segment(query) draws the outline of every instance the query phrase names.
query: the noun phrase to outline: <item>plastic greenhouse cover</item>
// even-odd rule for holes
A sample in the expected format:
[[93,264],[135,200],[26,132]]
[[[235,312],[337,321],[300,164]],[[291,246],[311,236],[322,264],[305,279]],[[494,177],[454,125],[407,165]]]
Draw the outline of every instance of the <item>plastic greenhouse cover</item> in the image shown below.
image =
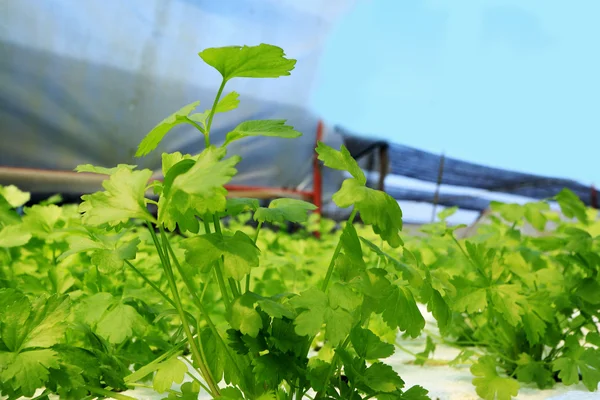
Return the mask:
[[[195,152],[202,148],[203,140],[193,127],[181,126],[167,136],[158,150],[145,158],[133,160],[133,155],[140,140],[159,121],[185,104],[200,100],[200,110],[210,107],[221,79],[218,73],[203,63],[196,54],[206,47],[267,43],[281,46],[288,56],[299,60],[291,76],[278,79],[238,79],[230,82],[226,90],[240,92],[240,109],[217,117],[213,126],[213,143],[219,144],[228,130],[247,119],[285,119],[305,135],[299,139],[250,138],[230,147],[230,152],[242,155],[243,159],[238,169],[240,173],[232,183],[290,188],[310,185],[311,165],[318,118],[307,111],[317,67],[329,29],[356,0],[230,0],[226,1],[204,0],[88,0],[84,1],[54,0],[32,3],[19,0],[3,2],[3,26],[1,31],[0,82],[0,167],[20,167],[69,170],[82,163],[111,166],[121,163],[134,163],[142,167],[159,169],[161,151]],[[342,177],[328,170],[324,179],[333,189],[324,188],[324,196],[334,189]],[[326,136],[326,142],[339,145],[342,140],[332,133]]]

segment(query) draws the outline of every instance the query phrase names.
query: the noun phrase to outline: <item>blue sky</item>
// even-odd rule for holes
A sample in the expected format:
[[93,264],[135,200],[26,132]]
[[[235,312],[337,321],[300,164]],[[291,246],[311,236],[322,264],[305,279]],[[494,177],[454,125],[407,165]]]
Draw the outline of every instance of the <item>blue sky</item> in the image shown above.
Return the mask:
[[320,73],[312,107],[331,123],[338,123],[352,130],[435,152],[445,152],[448,156],[498,167],[551,176],[571,178],[586,184],[600,185],[600,26],[596,18],[600,13],[600,0],[582,0],[570,2],[561,0],[358,0],[356,6],[332,31],[320,67]]

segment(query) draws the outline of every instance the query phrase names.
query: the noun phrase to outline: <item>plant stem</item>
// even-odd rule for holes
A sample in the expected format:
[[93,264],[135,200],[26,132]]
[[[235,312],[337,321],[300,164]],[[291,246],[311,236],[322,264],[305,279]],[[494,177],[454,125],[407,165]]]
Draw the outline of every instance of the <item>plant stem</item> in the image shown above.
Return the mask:
[[[227,314],[229,314],[231,310],[231,302],[224,279],[222,271],[222,267],[224,269],[223,258],[221,257],[215,266],[214,270],[221,293],[226,310]],[[217,224],[218,220],[218,216],[213,216],[213,220],[215,227],[215,232],[222,235],[220,228],[220,224]],[[206,232],[211,233],[209,222],[205,221],[204,223]]]
[[170,304],[175,308],[176,308],[175,304],[167,295],[167,294],[151,281],[140,271],[128,260],[124,260],[127,265],[136,273],[149,285],[159,294]]
[[225,86],[227,82],[224,78],[219,88],[209,115],[206,127],[206,140],[207,148],[210,144],[210,140],[209,136],[212,123],[218,102],[219,101]]
[[[245,292],[249,292],[250,290],[250,286],[251,272],[249,272],[246,276],[245,288]],[[254,238],[254,243],[256,246],[257,241],[263,222],[259,222],[257,226]]]
[[236,369],[239,376],[243,376],[239,367],[229,348],[219,333],[215,325],[207,311],[204,307],[199,297],[198,297],[196,289],[193,285],[193,281],[182,267],[175,255],[175,254],[169,242],[167,242],[167,248],[172,257],[177,269],[180,273],[186,286],[191,294],[194,304],[205,319],[209,327],[224,348],[226,352]]
[[[329,368],[325,377],[324,384],[325,389],[316,393],[315,400],[319,399],[323,396],[327,389],[326,389],[330,379],[334,372],[337,367],[339,356],[337,352],[336,352],[333,357]],[[348,345],[350,341],[349,335],[339,348],[340,350],[344,349]]]
[[[324,293],[328,286],[330,279],[332,275],[336,260],[341,250],[342,246],[342,240],[340,235],[340,238],[335,249],[328,267],[327,273],[321,289]],[[357,213],[356,207],[355,207],[347,221],[347,223],[352,224],[355,217]]]
[[211,395],[214,397],[220,397],[220,393],[218,388],[212,380],[209,372],[206,366],[202,361],[202,358],[197,343],[194,338],[187,320],[186,314],[183,308],[172,270],[168,253],[167,255],[168,242],[164,233],[164,229],[160,226],[161,235],[163,240],[164,250],[159,250],[161,247],[156,233],[149,222],[148,224],[153,240],[161,258],[163,268],[165,272],[174,300],[176,308],[180,316],[184,332],[188,340],[193,356],[197,361],[203,376],[212,391]]
[[111,398],[118,400],[136,400],[135,398],[125,395],[104,389],[85,385],[84,388],[90,392],[98,394],[106,397]]

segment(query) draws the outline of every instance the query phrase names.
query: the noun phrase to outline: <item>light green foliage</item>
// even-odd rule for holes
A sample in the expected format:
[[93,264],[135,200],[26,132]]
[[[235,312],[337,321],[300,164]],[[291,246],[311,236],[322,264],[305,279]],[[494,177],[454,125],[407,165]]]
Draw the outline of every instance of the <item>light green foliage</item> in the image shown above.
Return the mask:
[[145,189],[152,174],[151,170],[134,171],[126,167],[119,167],[109,178],[103,182],[104,191],[82,196],[83,201],[78,209],[83,213],[82,222],[91,226],[100,226],[119,227],[125,224],[131,219],[139,219],[149,221],[155,220],[146,208]]
[[75,169],[76,172],[82,172],[93,173],[97,174],[110,175],[114,174],[118,170],[124,168],[134,171],[137,167],[137,165],[122,164],[118,164],[117,167],[109,168],[99,166],[95,166],[90,164],[81,164],[83,165],[78,165]]
[[125,260],[132,260],[136,258],[137,248],[140,242],[139,237],[128,241],[120,240],[123,235],[112,235],[112,236],[97,234],[91,235],[74,235],[70,236],[66,239],[69,246],[69,250],[61,254],[57,260],[61,260],[73,254],[89,252],[92,265],[98,267],[100,271],[108,273],[122,269],[125,264]]
[[335,346],[341,342],[350,332],[354,319],[352,315],[349,311],[349,305],[355,301],[355,295],[345,291],[337,292],[347,298],[343,299],[337,299],[335,304],[332,305],[327,295],[321,291],[313,288],[301,293],[300,295],[291,299],[290,302],[296,309],[301,310],[299,314],[295,319],[296,333],[302,336],[306,335],[313,336],[319,331],[324,323],[326,325],[325,332],[325,338]]
[[155,149],[163,139],[166,134],[174,127],[183,123],[189,122],[188,115],[199,105],[200,101],[196,101],[189,104],[176,111],[164,119],[151,130],[141,142],[136,152],[136,157],[145,156]]
[[66,320],[69,313],[70,303],[66,296],[52,296],[48,298],[40,298],[33,303],[21,293],[11,289],[0,289],[0,331],[1,335],[0,348],[0,390],[5,386],[11,388],[14,392],[20,390],[23,395],[32,396],[37,388],[44,384],[48,378],[50,368],[58,368],[59,358],[56,352],[49,348],[62,341],[67,327]]
[[177,357],[173,357],[160,363],[153,380],[153,387],[157,392],[162,393],[170,389],[173,383],[180,384],[182,383],[188,369],[187,365]]
[[257,46],[232,46],[217,48],[210,48],[204,50],[198,54],[206,63],[216,69],[222,75],[224,82],[236,77],[247,78],[275,78],[290,75],[290,71],[294,68],[296,61],[294,60],[285,58],[283,50],[279,47],[266,44],[261,44]]
[[[235,166],[241,158],[235,156],[225,159],[226,149],[222,148],[209,147],[197,156],[188,159],[184,157],[167,170],[163,190],[160,196],[158,216],[160,223],[170,230],[174,230],[177,224],[184,228],[193,227],[195,222],[196,229],[184,229],[197,231],[197,226],[196,216],[202,216],[208,213],[217,213],[226,210],[226,198],[227,192],[223,186],[229,182],[236,172]],[[172,158],[169,163],[176,162]],[[183,167],[176,169],[175,165]]]
[[386,193],[363,186],[355,178],[351,178],[344,181],[340,190],[333,195],[333,201],[340,207],[344,208],[354,205],[360,214],[363,222],[373,227],[374,232],[382,237],[391,247],[397,247],[401,245],[402,241],[399,236],[399,232],[402,228],[402,212],[396,200]]
[[316,206],[310,203],[301,200],[286,198],[280,198],[270,202],[268,208],[262,207],[257,209],[254,215],[254,219],[259,222],[283,223],[286,221],[297,223],[302,223],[307,221],[308,216],[307,212],[316,209]]
[[471,367],[471,371],[475,377],[473,381],[477,394],[482,398],[486,400],[509,400],[518,394],[519,388],[518,382],[510,378],[504,378],[497,374],[495,361],[492,357],[484,356],[479,359],[478,362]]
[[204,270],[208,268],[222,257],[224,261],[224,272],[226,277],[231,277],[236,280],[240,280],[254,268],[258,266],[260,252],[251,239],[241,231],[237,231],[234,235],[208,234],[191,238],[183,242],[182,245],[186,250],[186,261],[194,267]]
[[260,136],[286,138],[295,138],[301,136],[301,133],[297,131],[291,126],[285,124],[286,120],[250,120],[241,123],[232,131],[227,134],[223,147],[235,141],[251,136]]
[[325,166],[335,169],[349,172],[357,181],[359,185],[365,185],[367,180],[364,173],[345,146],[341,145],[340,152],[328,146],[321,142],[319,142],[316,150],[319,155],[319,160],[323,161]]

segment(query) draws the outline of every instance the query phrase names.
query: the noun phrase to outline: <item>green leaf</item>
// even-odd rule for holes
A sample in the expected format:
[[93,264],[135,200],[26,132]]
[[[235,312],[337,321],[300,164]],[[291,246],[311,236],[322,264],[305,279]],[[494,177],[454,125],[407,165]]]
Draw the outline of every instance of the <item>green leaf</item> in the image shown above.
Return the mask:
[[[411,387],[411,388],[407,390],[400,396],[399,400],[430,400],[430,397],[428,395],[429,392],[421,386],[416,385]],[[382,398],[377,400],[383,400]]]
[[228,387],[221,390],[221,394],[223,399],[226,400],[244,400],[244,398],[241,392],[236,388],[230,387]]
[[565,188],[558,193],[554,198],[559,204],[562,212],[567,218],[577,218],[581,223],[587,224],[588,220],[586,208],[585,204],[571,191]]
[[0,317],[1,339],[10,350],[16,352],[30,348],[49,347],[58,343],[62,340],[66,330],[66,321],[70,311],[70,302],[68,296],[58,295],[53,295],[47,298],[43,297],[38,298],[33,304],[21,293],[12,289],[1,289],[0,294]]
[[148,221],[155,221],[146,207],[145,190],[149,180],[152,175],[152,171],[147,169],[138,171],[133,171],[124,167],[120,167],[109,178],[103,182],[104,191],[81,196],[83,201],[78,208],[83,213],[82,222],[87,225],[96,226],[108,225],[110,227],[118,227],[126,223],[131,219],[138,219]]
[[570,346],[567,339],[567,350],[564,355],[555,360],[552,365],[552,371],[559,372],[558,376],[564,384],[568,386],[579,382],[579,374],[581,374],[581,380],[588,390],[592,391],[597,390],[600,379],[600,350],[592,348],[586,348],[582,347],[575,341],[576,346]]
[[443,333],[450,324],[451,318],[452,316],[450,308],[438,290],[433,289],[431,297],[427,305],[427,310],[432,313],[437,322],[439,330]]
[[256,211],[259,207],[259,203],[257,199],[245,198],[227,198],[226,209],[225,213],[231,216],[235,216],[245,212]]
[[391,366],[384,364],[380,362],[376,362],[369,366],[363,375],[362,379],[367,386],[377,392],[392,392],[403,387],[404,386],[404,382],[392,368]]
[[520,286],[513,284],[505,284],[494,286],[490,289],[491,299],[494,309],[501,313],[508,323],[516,327],[521,321],[521,317],[524,313],[524,310],[521,304],[526,304],[526,299],[520,292]]
[[545,389],[553,387],[555,383],[551,372],[543,362],[533,360],[533,359],[529,354],[522,353],[519,357],[517,370],[516,371],[516,375],[519,381],[526,383],[536,383],[539,389]]
[[325,339],[331,342],[332,347],[338,345],[350,332],[354,319],[352,315],[347,311],[340,307],[333,309],[329,303],[328,296],[323,292],[315,288],[311,288],[303,292],[298,296],[292,297],[289,302],[299,313],[294,322],[296,333],[301,336],[314,336],[319,332],[324,322],[326,326],[325,335]]
[[378,336],[368,329],[364,329],[358,326],[351,331],[350,338],[352,345],[359,356],[367,360],[386,358],[393,354],[395,348],[393,344],[383,342]]
[[362,303],[362,298],[361,294],[353,290],[352,286],[339,282],[335,282],[329,289],[328,293],[329,303],[332,308],[335,309],[339,307],[345,310],[349,311],[353,311],[359,307]]
[[584,301],[591,304],[596,305],[600,305],[600,284],[598,281],[591,278],[587,278],[580,281],[578,286],[575,295],[580,298]]
[[167,133],[175,126],[179,124],[188,122],[187,116],[199,105],[200,101],[196,101],[189,104],[176,111],[164,119],[153,128],[140,143],[136,152],[135,157],[141,157],[147,155],[157,147]]
[[15,391],[20,389],[23,395],[27,397],[32,397],[37,389],[43,387],[48,379],[50,368],[59,369],[59,360],[57,354],[53,350],[47,349],[40,349],[17,353],[12,353],[0,352],[0,381],[4,384],[9,384]]
[[550,210],[550,206],[546,203],[542,202],[538,202],[536,203],[529,203],[525,204],[525,217],[528,222],[537,230],[541,232],[544,231],[547,222],[547,218],[544,213]]
[[416,354],[419,357],[416,357],[415,361],[415,365],[424,365],[429,356],[435,352],[436,346],[430,336],[427,336],[425,349],[423,351]]
[[72,235],[66,238],[69,245],[69,250],[65,252],[58,257],[59,261],[71,255],[84,252],[90,252],[91,261],[92,265],[97,266],[101,272],[108,273],[122,269],[124,265],[125,260],[131,260],[136,259],[137,247],[140,243],[140,239],[136,238],[130,241],[122,243],[118,241],[121,236],[104,236],[98,235],[90,236]]
[[100,321],[105,313],[115,301],[114,297],[109,293],[103,292],[99,292],[83,299],[77,304],[77,308],[76,315],[79,320],[91,326],[93,326]]
[[226,149],[211,146],[194,158],[195,162],[188,170],[174,177],[168,193],[161,193],[158,212],[159,220],[168,230],[175,230],[176,224],[187,228],[191,220],[195,220],[195,216],[204,216],[208,213],[215,214],[225,211],[227,190],[223,186],[228,183],[237,172],[235,165],[240,161],[240,157],[236,156],[222,160],[226,153]]
[[514,203],[503,203],[495,201],[491,201],[490,204],[490,209],[495,212],[499,213],[503,219],[510,223],[517,223],[521,221],[524,216],[525,209],[522,205]]
[[356,161],[344,145],[341,146],[340,151],[338,151],[328,146],[321,142],[319,142],[316,149],[318,155],[318,159],[324,162],[324,165],[330,168],[349,172],[356,180],[359,185],[364,186],[367,181],[364,173]]
[[327,374],[331,364],[324,361],[316,358],[312,358],[309,362],[309,367],[307,375],[310,382],[312,388],[316,391],[320,391],[324,389],[325,385],[325,377]]
[[222,113],[226,112],[231,111],[237,108],[240,102],[239,97],[239,93],[233,91],[222,97],[217,104],[215,111],[217,113]]
[[474,364],[470,368],[472,374],[476,377],[472,382],[476,389],[477,394],[482,398],[486,400],[509,400],[518,394],[519,388],[519,383],[515,380],[511,378],[504,378],[499,376],[496,370],[496,366],[494,358],[490,356],[483,356]]
[[[220,99],[215,109],[215,113],[221,113],[230,111],[236,109],[239,104],[239,94],[236,92],[231,92]],[[203,129],[206,130],[207,121],[210,115],[211,109],[208,109],[200,113],[196,113],[189,115],[189,119],[202,125]]]
[[335,309],[327,308],[324,316],[325,324],[325,338],[332,346],[336,346],[342,342],[350,334],[354,320],[351,314],[347,311],[340,308]]
[[[393,266],[397,271],[401,273],[403,278],[416,288],[420,287],[423,283],[423,279],[418,270],[411,265],[401,262],[395,258],[383,251],[376,245],[366,239],[361,237],[361,241],[366,244],[368,248],[376,254],[385,262]],[[418,262],[414,255],[406,249],[404,249],[405,258],[413,264],[418,264]]]
[[202,346],[206,361],[207,366],[216,382],[220,381],[223,376],[224,370],[224,360],[227,356],[225,350],[215,336],[213,332],[209,327],[202,330],[200,337],[200,345]]
[[0,247],[8,248],[13,247],[17,247],[22,246],[28,243],[32,236],[32,235],[24,224],[17,224],[13,225],[8,225],[0,230]]
[[398,232],[402,229],[402,213],[397,201],[387,194],[387,193],[362,186],[356,179],[346,179],[343,183],[341,189],[333,195],[332,199],[339,207],[344,208],[354,205],[359,212],[362,220],[367,225],[372,225],[373,231],[395,248],[403,244]]
[[302,223],[307,221],[308,217],[308,212],[318,208],[314,205],[305,201],[287,198],[281,198],[271,201],[268,208],[261,207],[254,213],[254,220],[261,222],[284,223],[287,221],[295,223]]
[[133,307],[123,304],[119,304],[115,307],[106,313],[98,323],[96,329],[97,334],[114,344],[119,344],[133,335],[134,329],[144,325],[144,320]]
[[231,316],[230,322],[233,329],[239,330],[242,334],[246,334],[252,337],[256,337],[262,327],[262,320],[259,314],[254,307],[255,297],[248,293],[246,293],[235,300],[232,305]]
[[13,208],[17,208],[22,206],[30,200],[30,193],[22,191],[13,185],[4,186],[0,185],[0,194],[8,203]]
[[205,270],[221,258],[222,256],[224,260],[224,274],[226,278],[231,277],[238,281],[248,274],[251,270],[259,265],[259,257],[260,251],[256,246],[251,238],[241,231],[237,231],[233,236],[219,234],[217,233],[207,234],[190,238],[183,241],[181,245],[186,251],[185,256],[188,263],[193,266]]
[[188,369],[187,365],[180,360],[176,356],[160,363],[153,380],[153,389],[160,393],[163,393],[172,387],[173,383],[180,384],[182,383]]
[[295,318],[296,314],[287,304],[282,304],[275,301],[271,299],[266,298],[262,298],[256,301],[260,308],[270,316],[274,318],[286,318],[291,319]]
[[23,218],[23,222],[34,236],[44,238],[49,233],[51,233],[62,215],[62,208],[55,205],[48,205],[44,206],[40,205],[33,205],[35,206],[23,208],[25,215]]
[[232,131],[227,134],[223,147],[237,140],[250,136],[260,136],[286,138],[295,138],[301,136],[302,134],[289,125],[286,125],[286,120],[250,120],[241,123]]
[[487,308],[487,293],[485,289],[479,288],[464,294],[460,297],[454,302],[454,310],[460,312],[466,312],[470,314],[482,312]]
[[301,336],[314,336],[320,330],[325,318],[325,313],[328,303],[328,299],[325,293],[315,288],[311,288],[297,296],[290,299],[290,304],[297,309],[304,310],[296,318],[294,323],[296,327],[296,333]]
[[406,287],[393,287],[389,295],[385,301],[385,309],[382,315],[384,320],[391,329],[398,328],[402,331],[406,331],[408,335],[414,338],[417,337],[425,326],[425,321],[410,290]]
[[265,44],[261,44],[257,46],[232,46],[216,48],[209,48],[199,53],[199,56],[209,65],[219,71],[225,81],[229,80],[236,77],[255,78],[273,78],[290,75],[290,72],[294,67],[296,60],[286,58],[282,49],[276,46]]
[[456,206],[452,207],[449,207],[444,209],[437,214],[437,218],[441,221],[445,221],[446,220],[457,212],[459,208]]
[[586,336],[586,342],[593,345],[598,347],[599,349],[600,347],[600,334],[596,332],[589,332]]
[[118,164],[117,167],[109,168],[99,166],[95,166],[91,164],[80,164],[75,169],[76,172],[83,172],[99,174],[110,175],[114,174],[117,170],[125,168],[133,171],[138,166],[136,165],[122,164]]

